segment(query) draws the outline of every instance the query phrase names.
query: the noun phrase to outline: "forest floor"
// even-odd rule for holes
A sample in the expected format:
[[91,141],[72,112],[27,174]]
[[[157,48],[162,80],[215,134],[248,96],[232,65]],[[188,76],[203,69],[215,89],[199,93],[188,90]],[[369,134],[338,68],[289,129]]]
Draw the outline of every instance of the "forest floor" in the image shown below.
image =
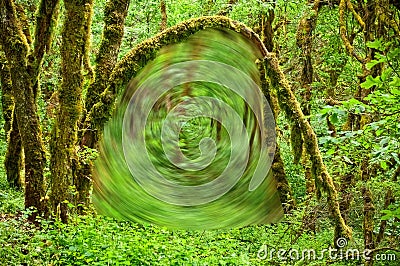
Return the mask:
[[[0,265],[194,265],[360,265],[361,258],[343,259],[344,251],[339,250],[331,255],[325,251],[332,248],[333,229],[328,218],[320,217],[314,220],[310,214],[326,216],[323,203],[317,204],[318,209],[309,202],[299,200],[297,210],[286,216],[281,223],[270,225],[257,225],[234,229],[196,231],[174,230],[154,225],[142,225],[134,222],[120,221],[91,213],[83,216],[73,216],[67,225],[58,221],[38,220],[39,226],[27,222],[28,211],[23,209],[23,193],[8,187],[3,169],[0,169]],[[360,249],[363,243],[359,235],[348,247]],[[288,175],[298,177],[299,171],[289,168]],[[393,261],[387,261],[376,265],[398,265]],[[5,153],[4,143],[0,143],[1,154]],[[314,211],[320,209],[320,214]]]

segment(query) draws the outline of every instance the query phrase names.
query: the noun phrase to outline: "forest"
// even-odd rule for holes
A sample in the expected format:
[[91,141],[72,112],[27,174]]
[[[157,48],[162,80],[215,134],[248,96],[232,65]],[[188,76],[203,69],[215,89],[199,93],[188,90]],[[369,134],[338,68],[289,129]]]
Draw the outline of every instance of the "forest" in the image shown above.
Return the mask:
[[8,0],[0,0],[0,265],[367,265],[400,265],[400,48],[400,1],[396,0]]

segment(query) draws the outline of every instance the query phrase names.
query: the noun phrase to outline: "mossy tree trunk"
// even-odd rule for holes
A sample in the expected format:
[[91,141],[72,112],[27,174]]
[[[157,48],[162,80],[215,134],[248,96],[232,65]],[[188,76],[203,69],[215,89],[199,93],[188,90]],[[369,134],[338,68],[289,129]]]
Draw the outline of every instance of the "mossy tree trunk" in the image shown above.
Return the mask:
[[[282,159],[279,144],[277,141],[273,162],[271,168],[272,173],[276,181],[278,190],[280,195],[280,199],[285,213],[287,213],[295,208],[296,204],[290,185],[288,181],[284,167],[284,163]],[[268,11],[260,14],[259,23],[255,28],[255,32],[258,33],[267,50],[272,52],[274,48],[273,38],[274,34],[273,28],[273,24],[275,17],[274,9],[269,9]],[[278,107],[276,96],[273,92],[273,90],[278,84],[278,80],[272,80],[270,76],[268,81],[267,79],[264,67],[262,65],[260,70],[261,78],[261,83],[263,92],[273,112],[275,120],[275,122],[279,114],[279,105]],[[279,132],[278,126],[277,128],[276,132]]]
[[93,0],[64,0],[65,10],[65,19],[62,32],[61,59],[61,71],[62,81],[59,91],[59,103],[55,123],[53,127],[50,147],[51,151],[50,171],[52,176],[50,200],[52,212],[66,222],[68,218],[68,202],[72,201],[71,187],[73,184],[73,179],[78,161],[76,148],[77,138],[78,120],[82,111],[82,89],[84,81],[83,71],[85,56],[88,46],[89,31],[91,20],[87,18],[92,14]]
[[12,125],[8,133],[7,144],[8,142],[4,163],[5,168],[7,177],[7,181],[10,187],[18,189],[22,189],[23,187],[21,173],[23,163],[22,148],[21,137],[19,132],[18,125],[15,113],[13,111]]
[[[1,56],[0,57],[0,81],[2,88],[2,102],[4,121],[5,119],[4,128],[7,145],[7,149],[4,162],[4,166],[6,173],[7,181],[10,186],[21,190],[23,187],[21,172],[23,168],[23,152],[21,138],[18,127],[17,119],[14,110],[14,101],[12,95],[12,80],[7,61],[4,53],[0,47]],[[29,29],[28,19],[25,13],[24,7],[20,4],[15,4],[16,15],[19,19],[20,26],[23,34],[26,38],[28,45],[31,45],[32,41],[31,35]]]
[[39,87],[40,83],[39,84],[40,73],[44,56],[45,54],[49,52],[53,38],[54,30],[57,25],[58,18],[59,12],[59,4],[60,0],[42,0],[39,4],[36,14],[36,19],[34,37],[33,49],[29,57],[30,70],[32,77],[32,84],[34,89],[35,97],[40,89]]
[[297,121],[301,133],[304,140],[304,147],[305,151],[310,158],[313,179],[316,180],[317,196],[321,196],[322,192],[326,192],[328,205],[335,225],[338,228],[341,235],[347,238],[351,238],[352,231],[347,225],[342,216],[340,210],[338,194],[332,178],[327,170],[318,146],[318,140],[314,131],[309,122],[302,112],[301,107],[294,94],[284,74],[280,68],[277,58],[272,54],[267,54],[265,62],[266,71],[269,76],[275,76],[274,79],[278,80],[280,85],[277,92],[280,106],[284,111],[287,117],[291,121]]
[[[44,187],[44,170],[46,162],[45,151],[43,144],[36,100],[39,86],[39,75],[45,51],[48,51],[51,41],[55,23],[57,22],[58,0],[42,0],[36,13],[35,40],[32,51],[30,48],[32,40],[29,28],[28,20],[21,5],[16,5],[13,0],[5,0],[0,2],[0,19],[2,23],[0,27],[0,44],[6,56],[8,66],[11,76],[11,95],[14,101],[14,110],[12,126],[12,130],[18,129],[24,153],[25,181],[25,208],[34,207],[38,211],[29,216],[30,220],[34,221],[38,214],[47,216],[48,211]],[[10,143],[18,149],[19,144],[17,135],[15,130],[15,136],[10,131]],[[15,164],[18,160],[13,161],[9,160],[7,161]],[[22,167],[18,166],[18,173]],[[15,142],[11,138],[15,138]]]
[[[116,64],[124,32],[124,26],[128,11],[130,0],[115,1],[109,0],[106,4],[104,12],[104,19],[105,23],[103,31],[102,41],[100,45],[99,52],[96,58],[95,74],[95,78],[88,88],[85,104],[85,110],[88,111],[100,100],[100,95],[106,88],[108,84],[109,78]],[[76,198],[77,202],[86,206],[89,202],[91,183],[92,162],[86,158],[80,158],[77,173],[74,182],[78,193]],[[88,148],[92,149],[96,149],[102,127],[95,127],[84,125],[86,111],[80,124],[80,128],[83,133],[79,138],[80,152]]]
[[2,91],[2,104],[4,123],[4,128],[7,145],[7,149],[4,162],[4,166],[9,186],[19,189],[22,189],[22,181],[20,176],[22,165],[22,146],[15,112],[14,111],[14,101],[12,95],[12,84],[11,75],[5,58],[2,54],[0,58],[0,80]]
[[165,0],[161,0],[160,3],[161,18],[160,31],[162,31],[166,29],[167,27],[167,16],[166,5]]
[[[17,121],[25,156],[25,208],[33,207],[36,208],[39,214],[46,214],[47,210],[44,198],[45,194],[44,187],[44,178],[43,173],[45,165],[45,154],[43,146],[35,96],[27,57],[30,49],[26,37],[22,31],[21,24],[17,19],[15,6],[12,0],[5,0],[0,2],[0,21],[2,21],[0,28],[0,43],[8,61],[12,84],[12,95],[14,99],[15,106],[14,110]],[[30,220],[35,220],[37,213],[30,216]]]
[[[315,1],[308,1],[308,4],[312,5],[312,9],[304,14],[299,23],[296,35],[296,43],[301,51],[300,59],[302,66],[300,81],[300,85],[301,87],[300,92],[302,100],[301,105],[304,116],[310,116],[311,112],[311,105],[310,105],[312,93],[312,84],[314,76],[314,70],[312,62],[313,40],[313,32],[316,26],[319,10],[321,5],[319,0]],[[294,163],[299,163],[303,155],[303,148],[304,140],[303,140],[300,132],[298,123],[296,122],[291,125],[291,145],[295,155],[294,158]],[[315,192],[315,181],[312,177],[312,169],[308,155],[304,155],[302,162],[305,171],[306,189],[307,193],[311,194]]]

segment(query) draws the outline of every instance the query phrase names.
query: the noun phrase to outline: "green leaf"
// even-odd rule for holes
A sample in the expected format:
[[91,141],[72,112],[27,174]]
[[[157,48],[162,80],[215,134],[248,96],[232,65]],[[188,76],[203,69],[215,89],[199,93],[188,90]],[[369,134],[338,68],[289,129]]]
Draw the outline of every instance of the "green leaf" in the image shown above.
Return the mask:
[[366,81],[361,84],[361,87],[365,89],[369,89],[374,86],[378,86],[378,85],[382,84],[382,82],[380,78],[380,76],[379,76],[375,78],[373,78],[370,74],[368,77],[367,75]]
[[387,165],[386,161],[380,161],[380,165],[383,170],[387,170],[388,169],[388,165]]
[[367,69],[370,70],[376,65],[380,63],[380,61],[376,60],[372,60],[366,64]]
[[[388,84],[392,87],[400,87],[400,78],[398,77],[394,77],[392,81]],[[398,89],[393,88],[392,90],[391,90],[393,94],[400,95],[400,90]],[[396,92],[393,92],[394,91]]]
[[394,215],[393,215],[392,211],[388,210],[382,210],[381,213],[386,214],[380,218],[382,219],[380,220],[387,220],[391,219]]
[[329,118],[330,120],[333,124],[337,124],[339,122],[338,115],[337,113],[333,113]]
[[331,155],[333,155],[335,152],[336,151],[335,148],[331,148],[333,149],[329,149],[326,153],[328,156]]
[[375,49],[382,51],[383,51],[384,47],[382,43],[382,39],[380,38],[373,41],[369,42],[366,43],[367,47]]
[[393,71],[391,68],[388,68],[384,70],[381,75],[381,80],[384,82],[389,78]]

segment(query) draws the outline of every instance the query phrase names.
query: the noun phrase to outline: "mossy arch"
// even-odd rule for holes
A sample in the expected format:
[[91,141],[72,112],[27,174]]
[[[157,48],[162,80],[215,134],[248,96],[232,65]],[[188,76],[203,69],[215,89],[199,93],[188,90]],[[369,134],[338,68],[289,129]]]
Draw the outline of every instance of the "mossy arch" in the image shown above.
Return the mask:
[[[223,28],[232,30],[239,33],[248,39],[258,47],[261,53],[260,61],[263,62],[267,78],[271,80],[277,80],[279,84],[274,88],[277,93],[280,105],[289,121],[296,122],[305,141],[304,149],[310,156],[313,177],[318,185],[318,191],[322,191],[326,193],[328,201],[334,222],[340,229],[340,235],[351,238],[351,230],[346,224],[340,212],[338,197],[332,178],[327,170],[318,147],[318,141],[315,133],[309,122],[304,115],[291,87],[279,65],[278,60],[274,54],[268,51],[256,33],[245,25],[241,23],[222,16],[211,16],[191,19],[169,28],[153,37],[142,42],[135,47],[117,63],[111,75],[105,90],[100,96],[97,103],[89,111],[83,126],[84,133],[82,137],[81,145],[85,146],[84,138],[90,138],[92,143],[97,143],[100,137],[101,131],[105,124],[111,116],[115,101],[120,92],[126,87],[131,79],[150,61],[156,57],[159,50],[168,45],[182,42],[195,33],[207,28]],[[84,180],[90,180],[86,176]]]

